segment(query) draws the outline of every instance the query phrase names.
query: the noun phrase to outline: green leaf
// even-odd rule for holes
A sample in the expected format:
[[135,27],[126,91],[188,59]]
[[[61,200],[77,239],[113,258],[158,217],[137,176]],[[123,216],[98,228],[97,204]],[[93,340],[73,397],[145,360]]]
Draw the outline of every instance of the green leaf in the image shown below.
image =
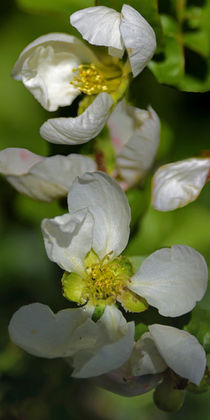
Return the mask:
[[204,310],[197,307],[193,310],[191,319],[189,323],[184,329],[193,335],[196,336],[199,341],[203,346],[206,352],[210,354],[210,311],[208,310]]
[[165,45],[162,50],[161,54],[155,55],[149,66],[151,70],[159,82],[169,84],[175,86],[181,90],[185,91],[202,92],[208,91],[210,87],[210,66],[209,62],[210,56],[210,28],[209,24],[210,14],[210,0],[205,1],[205,3],[195,6],[184,0],[168,0],[169,7],[161,7],[161,20],[165,37]]
[[181,45],[176,39],[171,36],[166,36],[165,40],[165,44],[164,53],[156,54],[155,59],[150,62],[148,66],[153,73],[156,77],[159,82],[171,85],[177,85],[181,80],[184,75],[184,65],[183,50]]
[[203,30],[198,30],[200,31],[192,32],[188,32],[185,34],[184,35],[184,45],[189,48],[193,50],[199,54],[203,55],[203,56],[208,58],[209,56],[209,46],[210,48],[208,37],[207,39],[206,32]]
[[65,14],[69,14],[83,8],[90,7],[94,6],[95,4],[94,0],[70,0],[72,1],[66,0],[15,0],[17,1],[17,5],[22,9],[28,12],[44,12],[42,11],[59,12]]

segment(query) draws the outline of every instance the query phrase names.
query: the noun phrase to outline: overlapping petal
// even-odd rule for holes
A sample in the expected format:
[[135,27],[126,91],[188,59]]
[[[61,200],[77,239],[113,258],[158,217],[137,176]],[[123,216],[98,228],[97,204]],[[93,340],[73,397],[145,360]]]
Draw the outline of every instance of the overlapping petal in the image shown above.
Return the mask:
[[158,210],[165,211],[173,210],[180,207],[183,207],[196,199],[207,181],[210,170],[210,158],[192,158],[189,159],[169,164],[163,166],[158,169],[153,178],[152,202],[152,206]]
[[130,397],[140,395],[150,391],[152,389],[157,385],[161,378],[161,374],[151,374],[139,376],[133,376],[129,373],[123,368],[119,368],[101,376],[94,378],[93,383],[99,386],[112,392],[123,396]]
[[[55,315],[47,305],[37,303],[21,307],[13,316],[9,325],[9,331],[11,339],[19,346],[31,354],[39,357],[52,358],[62,357],[66,358],[71,357],[71,363],[73,363],[73,376],[82,378],[100,375],[120,366],[128,359],[133,349],[134,337],[134,322],[127,323],[122,314],[114,307],[107,307],[101,319],[96,323],[92,321],[88,313],[83,308],[61,310]],[[106,323],[112,320],[111,324]]]
[[116,168],[127,188],[132,186],[145,176],[146,173],[152,164],[159,144],[160,136],[160,122],[158,117],[154,110],[149,106],[148,111],[140,109],[128,105],[122,100],[116,107],[108,120],[108,124],[112,141],[116,151]]
[[31,304],[21,307],[13,316],[9,325],[9,331],[12,341],[26,351],[36,356],[48,358],[65,357],[72,355],[73,351],[71,345],[72,343],[71,338],[75,330],[83,324],[85,323],[86,331],[88,331],[91,321],[88,315],[83,308],[79,309],[66,309],[54,314],[48,306],[38,303]]
[[155,34],[152,28],[148,23],[135,9],[130,6],[125,4],[123,5],[121,13],[119,13],[114,10],[104,6],[91,7],[75,12],[70,18],[71,23],[82,35],[84,39],[88,40],[91,44],[107,46],[109,49],[109,54],[114,56],[121,57],[123,54],[125,47],[129,57],[131,67],[134,77],[138,75],[144,68],[152,57],[156,48],[156,39]]
[[75,180],[69,193],[68,198],[68,204],[70,213],[87,207],[89,212],[92,214],[94,220],[93,237],[92,247],[101,259],[107,254],[111,253],[113,257],[120,254],[123,250],[126,247],[129,235],[130,209],[127,199],[117,182],[102,172],[96,172],[94,173],[87,173],[82,177]]
[[122,36],[123,42],[127,51],[133,75],[135,77],[143,70],[152,57],[156,48],[156,37],[154,31],[147,21],[136,10],[130,6],[125,3],[122,8],[121,15],[120,31]]
[[50,119],[43,124],[40,129],[40,133],[43,138],[52,143],[72,145],[77,144],[82,144],[87,142],[91,139],[97,136],[104,126],[109,116],[113,102],[113,98],[108,94],[102,91],[96,98],[82,114],[74,118],[60,118]]
[[130,357],[125,364],[119,368],[99,377],[94,379],[94,383],[108,390],[124,396],[133,396],[142,394],[149,391],[156,386],[163,376],[164,372],[169,368],[182,378],[187,379],[198,386],[204,374],[206,363],[206,356],[203,348],[195,337],[185,331],[172,327],[158,324],[154,324],[149,327],[149,332],[143,334],[139,340],[135,343]]
[[200,253],[190,247],[182,245],[176,245],[169,248],[165,248],[155,252],[145,259],[137,273],[133,276],[131,284],[129,286],[130,289],[147,300],[149,304],[158,308],[160,315],[174,317],[179,316],[192,310],[197,301],[201,300],[206,290],[208,281],[208,272],[206,262]]
[[93,159],[86,156],[73,154],[66,156],[57,155],[45,158],[34,154],[25,149],[13,148],[9,148],[0,152],[0,171],[6,178],[8,182],[16,188],[19,192],[27,195],[32,198],[44,201],[51,201],[51,200],[66,196],[76,176],[82,175],[87,172],[96,170],[96,165]]
[[76,96],[80,94],[79,90],[70,83],[74,76],[73,69],[82,63],[88,63],[97,61],[96,57],[90,49],[78,39],[71,35],[60,33],[51,33],[38,38],[27,46],[20,55],[12,71],[12,76],[17,80],[21,80],[27,88],[41,104],[44,108],[50,111],[55,111],[60,106],[65,106],[70,105]]
[[47,254],[50,260],[57,263],[63,270],[70,272],[72,271],[81,275],[84,273],[84,259],[86,255],[90,250],[92,246],[92,242],[94,219],[86,207],[71,214],[65,214],[62,216],[55,217],[54,219],[44,219],[42,222],[42,231]]
[[74,13],[70,17],[70,23],[82,34],[83,38],[89,42],[90,44],[109,47],[113,48],[118,51],[118,56],[122,56],[124,49],[120,31],[120,22],[121,18],[120,13],[114,10],[104,6],[99,6],[95,7],[91,7],[80,10]]
[[73,375],[75,377],[83,377],[98,376],[117,368],[124,364],[128,360],[133,349],[134,341],[134,322],[127,323],[121,312],[114,306],[107,305],[105,309],[104,313],[100,320],[95,324],[98,330],[97,337],[101,334],[101,338],[96,340],[95,345],[89,353],[84,350],[76,354],[73,363],[74,370]]
[[6,148],[0,152],[0,173],[5,176],[11,176],[9,175],[19,176],[27,174],[36,163],[42,162],[44,158],[31,152],[26,149],[12,148]]
[[158,352],[150,333],[145,333],[139,341],[135,345],[134,350],[131,357],[131,371],[133,376],[153,375],[155,374],[164,372],[167,368],[167,365],[161,356],[162,355]]
[[206,364],[206,358],[205,351],[196,338],[187,332],[176,328],[164,325],[154,324],[149,327],[150,334],[159,352],[166,363],[175,373],[187,379],[198,386],[204,374]]

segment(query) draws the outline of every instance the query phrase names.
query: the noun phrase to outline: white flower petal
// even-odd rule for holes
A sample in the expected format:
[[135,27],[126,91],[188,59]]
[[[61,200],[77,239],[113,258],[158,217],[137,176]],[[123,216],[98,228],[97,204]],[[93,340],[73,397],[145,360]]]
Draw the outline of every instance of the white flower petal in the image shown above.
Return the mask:
[[65,214],[62,216],[55,217],[54,219],[44,219],[42,222],[42,229],[46,251],[50,260],[57,263],[63,270],[70,272],[72,271],[82,275],[84,272],[84,259],[87,253],[90,251],[92,244],[93,218],[87,209],[83,208],[82,210],[79,210],[72,214]]
[[149,304],[158,308],[160,315],[175,317],[186,313],[192,310],[197,301],[201,300],[206,290],[208,281],[208,272],[206,263],[202,255],[192,248],[184,245],[176,245],[169,248],[165,248],[155,252],[145,259],[137,273],[135,274],[129,287],[133,291],[147,300]]
[[189,380],[198,386],[204,374],[206,363],[206,358],[205,351],[196,338],[187,332],[173,327],[155,324],[150,326],[149,327],[150,333],[161,355],[169,367],[177,374]]
[[140,395],[148,392],[157,385],[161,378],[160,374],[151,375],[133,376],[131,374],[127,375],[121,367],[120,369],[114,370],[108,373],[93,379],[93,383],[98,386],[120,395],[130,397]]
[[117,155],[121,152],[123,148],[128,142],[132,136],[138,126],[139,126],[140,122],[137,117],[136,112],[137,108],[126,104],[125,100],[123,100],[117,104],[110,116],[107,122],[109,128],[111,139]]
[[71,15],[70,20],[71,24],[82,34],[83,38],[91,44],[101,46],[110,47],[117,50],[109,50],[110,54],[116,56],[116,53],[122,56],[124,48],[119,27],[121,18],[120,13],[110,8],[103,6],[99,6],[95,7],[91,7],[80,10],[76,12]]
[[130,359],[131,368],[133,376],[139,376],[153,374],[160,373],[167,369],[167,366],[156,347],[154,342],[151,337],[150,333],[145,333],[137,342],[134,348],[134,350]]
[[148,170],[151,166],[153,161],[159,144],[160,136],[160,122],[158,117],[154,110],[149,106],[148,111],[137,108],[127,105],[123,100],[115,109],[108,121],[112,141],[115,147],[117,156],[116,161],[116,165],[118,172],[128,187],[130,187],[143,178]]
[[87,109],[80,115],[74,118],[60,118],[50,119],[43,124],[40,129],[40,133],[43,138],[50,142],[58,144],[68,144],[66,145],[82,144],[87,142],[98,135],[103,128],[109,116],[110,110],[113,103],[112,97],[108,94],[104,92],[105,93],[100,93]]
[[77,353],[74,358],[73,364],[75,369],[72,376],[82,378],[101,375],[119,367],[127,361],[132,351],[134,342],[134,322],[127,323],[120,311],[113,305],[107,305],[104,313],[100,320],[96,324],[98,331],[98,339],[90,351],[89,356],[87,351]]
[[88,47],[84,45],[81,41],[74,37],[66,34],[58,33],[52,33],[38,38],[27,46],[20,55],[12,71],[12,76],[17,80],[22,80],[25,86],[41,104],[46,109],[50,111],[55,111],[60,106],[66,106],[71,104],[74,99],[81,92],[70,83],[74,76],[73,69],[78,67],[82,63],[88,63],[97,61],[96,57]]
[[134,77],[136,77],[144,68],[152,57],[156,48],[156,39],[155,34],[152,28],[148,23],[135,9],[130,6],[125,4],[122,8],[121,15],[122,16],[120,26],[120,30],[124,44],[127,50],[132,70]]
[[210,171],[210,159],[198,158],[193,158],[165,165],[159,168],[153,178],[152,202],[152,206],[158,210],[163,211],[167,211],[182,207],[188,204],[196,199],[200,193],[207,180],[208,175]]
[[67,156],[62,156],[58,155],[47,158],[42,162],[33,167],[31,171],[31,177],[34,181],[35,190],[30,190],[31,184],[29,187],[29,192],[37,198],[43,200],[49,201],[53,199],[61,197],[66,196],[75,178],[82,175],[86,172],[91,172],[96,170],[96,164],[93,159],[87,156],[72,154]]
[[5,149],[5,151],[0,152],[0,172],[2,167],[4,173],[6,172],[6,180],[21,193],[25,194],[32,198],[44,201],[51,201],[51,200],[66,196],[76,176],[82,175],[86,172],[91,172],[96,170],[96,164],[92,158],[85,156],[73,154],[66,156],[57,155],[45,158],[33,154],[25,149]]
[[72,337],[75,330],[85,323],[87,331],[88,329],[87,321],[89,321],[88,315],[82,308],[72,309],[66,309],[54,314],[48,306],[38,303],[31,304],[21,307],[13,316],[9,325],[9,330],[10,336],[13,342],[31,354],[36,356],[49,358],[66,357],[72,355],[74,351],[72,350],[75,343]]
[[111,258],[121,253],[127,244],[129,234],[130,210],[126,196],[117,183],[117,182],[107,175],[101,172],[96,172],[94,173],[87,173],[82,177],[75,180],[71,189],[68,195],[68,201],[69,211],[73,212],[87,207],[94,219],[93,242],[93,248],[100,258],[103,258],[106,254],[111,253]]
[[26,174],[30,171],[33,166],[39,162],[43,161],[44,158],[35,154],[31,152],[26,149],[16,148],[6,148],[0,152],[0,173],[6,176],[11,175],[18,176]]

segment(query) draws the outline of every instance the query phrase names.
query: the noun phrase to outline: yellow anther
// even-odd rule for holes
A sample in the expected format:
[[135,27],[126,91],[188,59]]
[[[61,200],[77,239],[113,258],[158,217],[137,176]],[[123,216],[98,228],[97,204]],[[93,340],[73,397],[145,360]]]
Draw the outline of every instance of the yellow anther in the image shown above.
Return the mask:
[[93,264],[86,269],[87,277],[87,286],[83,294],[83,298],[90,300],[93,304],[97,304],[97,301],[102,300],[108,303],[114,303],[127,283],[127,276],[117,273],[117,275],[113,270],[113,263],[110,258],[109,254],[102,259],[99,263]]
[[70,83],[77,88],[82,92],[88,95],[93,95],[97,94],[101,92],[106,92],[111,93],[116,91],[120,83],[122,75],[122,70],[120,66],[106,66],[99,64],[80,64],[76,70],[74,67],[73,71],[75,75],[73,79]]

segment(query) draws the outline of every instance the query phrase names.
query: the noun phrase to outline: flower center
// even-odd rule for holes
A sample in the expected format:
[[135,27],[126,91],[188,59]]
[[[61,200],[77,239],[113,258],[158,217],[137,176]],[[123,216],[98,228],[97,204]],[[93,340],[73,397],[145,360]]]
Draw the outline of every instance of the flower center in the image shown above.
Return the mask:
[[82,92],[88,95],[93,95],[97,94],[101,92],[106,92],[110,93],[115,92],[120,84],[121,79],[122,75],[122,68],[118,65],[113,65],[107,66],[99,64],[81,64],[78,68],[72,69],[75,74],[73,79],[70,83]]
[[122,272],[119,272],[119,265],[118,261],[109,262],[102,260],[101,262],[93,265],[89,268],[87,268],[87,274],[88,274],[86,291],[84,289],[83,297],[89,299],[94,305],[98,301],[102,300],[109,304],[114,302],[119,295],[122,289],[126,284],[128,279]]
[[83,304],[89,301],[94,306],[115,303],[125,291],[130,280],[134,273],[133,271],[133,267],[128,258],[122,256],[111,259],[110,254],[106,255],[101,261],[97,255],[92,249],[87,255],[85,259],[85,271],[83,277],[76,273],[71,273],[65,272],[62,278],[62,282],[63,294],[68,300],[76,302],[79,304]]

